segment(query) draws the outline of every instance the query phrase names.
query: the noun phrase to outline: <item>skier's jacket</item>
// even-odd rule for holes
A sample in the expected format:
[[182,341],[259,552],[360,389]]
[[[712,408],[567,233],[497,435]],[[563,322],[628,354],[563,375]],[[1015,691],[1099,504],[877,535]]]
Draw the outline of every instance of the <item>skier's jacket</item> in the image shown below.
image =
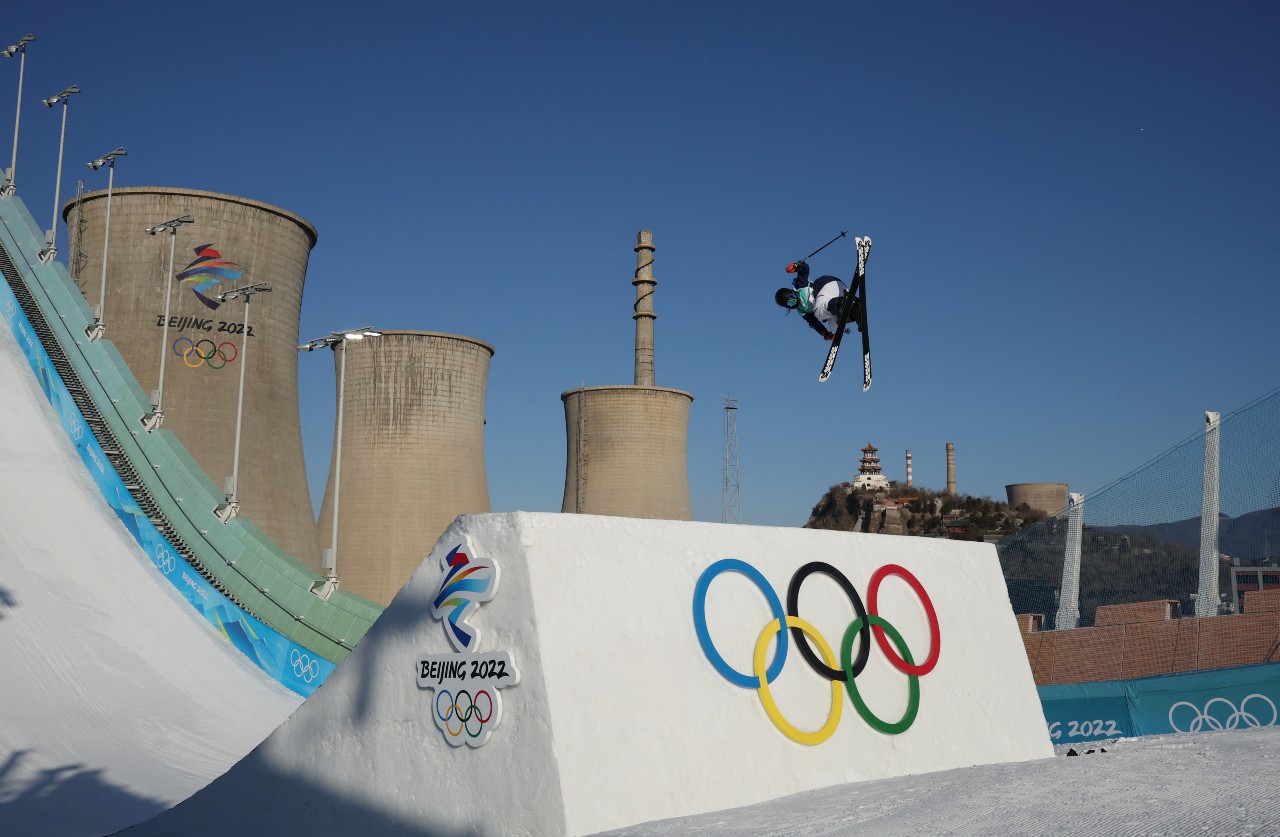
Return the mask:
[[798,310],[802,315],[804,320],[816,331],[823,335],[834,334],[838,324],[840,306],[838,302],[846,292],[845,285],[838,278],[828,275],[821,276],[811,284],[808,279],[808,265],[799,261],[793,285],[796,289],[799,300]]

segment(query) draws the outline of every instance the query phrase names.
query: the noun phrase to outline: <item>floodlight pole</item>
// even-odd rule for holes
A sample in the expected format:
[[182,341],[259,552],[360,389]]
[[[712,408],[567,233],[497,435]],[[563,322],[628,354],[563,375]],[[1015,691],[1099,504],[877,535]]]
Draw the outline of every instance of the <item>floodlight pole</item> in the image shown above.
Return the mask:
[[55,258],[57,253],[56,244],[61,175],[65,142],[65,132],[70,95],[80,92],[77,85],[72,85],[53,97],[43,100],[43,104],[48,107],[61,103],[63,107],[55,189],[52,224],[49,233],[45,249],[40,252],[39,257],[42,263],[47,264]]
[[338,536],[342,457],[343,428],[345,408],[346,339],[332,345],[335,352],[341,347],[336,427],[334,488],[331,521],[331,565],[329,569],[335,588],[337,583]]
[[240,457],[244,388],[247,363],[247,348],[249,333],[249,309],[253,294],[260,292],[271,292],[271,286],[267,283],[258,283],[253,285],[220,294],[216,297],[221,303],[243,295],[245,303],[241,347],[239,353],[240,368],[232,475],[227,489],[225,502],[214,509],[215,514],[224,525],[232,518],[238,515],[240,504],[238,498],[238,473]]
[[11,165],[7,172],[8,183],[4,186],[0,196],[7,196],[13,194],[16,189],[15,181],[20,119],[25,68],[26,45],[35,40],[34,35],[28,34],[4,51],[5,57],[11,57],[16,54],[20,55],[20,65],[13,145]]
[[91,169],[96,170],[105,164],[109,168],[103,253],[101,275],[100,300],[94,313],[94,320],[85,330],[86,335],[91,342],[101,338],[105,330],[105,322],[104,318],[107,277],[108,253],[112,200],[114,165],[116,157],[127,155],[126,149],[120,147],[101,158],[87,164]]
[[344,332],[335,332],[298,347],[300,351],[310,351],[327,345],[337,352],[341,346],[342,353],[339,363],[337,414],[335,436],[332,514],[331,527],[331,546],[326,557],[326,578],[322,588],[312,591],[326,600],[338,586],[339,580],[337,571],[339,512],[341,476],[343,424],[345,406],[346,342],[380,336],[380,332],[365,327]]
[[185,215],[146,229],[147,234],[155,235],[167,230],[170,235],[170,250],[168,271],[165,277],[166,299],[163,319],[161,355],[160,360],[158,388],[156,392],[152,410],[141,418],[141,422],[148,433],[152,432],[160,426],[163,420],[163,396],[165,368],[168,351],[168,334],[171,304],[174,255],[176,242],[176,231],[179,226],[188,223],[194,223],[194,219],[189,215]]

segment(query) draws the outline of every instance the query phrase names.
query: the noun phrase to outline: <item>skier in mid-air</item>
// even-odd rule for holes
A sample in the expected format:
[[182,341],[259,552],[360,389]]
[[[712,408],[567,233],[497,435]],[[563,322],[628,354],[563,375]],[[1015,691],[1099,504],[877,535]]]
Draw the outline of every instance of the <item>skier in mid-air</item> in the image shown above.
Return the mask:
[[[843,282],[834,276],[822,275],[814,283],[809,282],[809,266],[803,259],[787,265],[786,272],[795,274],[791,288],[784,287],[777,290],[774,301],[785,309],[798,311],[806,323],[828,341],[833,340],[838,326],[841,310],[846,301],[847,289]],[[846,321],[856,326],[861,320],[856,299],[854,299]]]

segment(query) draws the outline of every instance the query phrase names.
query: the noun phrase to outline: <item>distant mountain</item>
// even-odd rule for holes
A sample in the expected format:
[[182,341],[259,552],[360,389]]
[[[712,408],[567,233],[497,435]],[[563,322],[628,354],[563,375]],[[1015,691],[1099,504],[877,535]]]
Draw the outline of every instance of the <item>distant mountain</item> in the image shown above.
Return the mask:
[[[1235,518],[1219,514],[1219,551],[1245,564],[1280,562],[1280,507],[1255,511]],[[1184,520],[1144,526],[1126,525],[1103,527],[1089,527],[1097,531],[1127,536],[1132,540],[1151,538],[1154,544],[1180,544],[1198,549],[1200,538],[1200,516]]]

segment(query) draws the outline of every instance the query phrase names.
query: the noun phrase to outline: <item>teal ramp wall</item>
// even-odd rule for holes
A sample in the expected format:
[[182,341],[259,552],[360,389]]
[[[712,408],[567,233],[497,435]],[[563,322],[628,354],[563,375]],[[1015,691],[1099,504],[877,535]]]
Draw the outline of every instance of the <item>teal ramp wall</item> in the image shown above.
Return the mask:
[[1037,687],[1051,738],[1056,745],[1122,737],[1266,727],[1274,726],[1280,718],[1280,662],[1138,679]]
[[7,283],[0,282],[0,318],[8,323],[59,420],[104,497],[160,573],[232,645],[280,683],[306,698],[332,673],[336,665],[273,630],[237,606],[187,565],[132,499],[116,472],[107,465],[107,457],[95,438],[86,431],[84,419],[16,301]]

